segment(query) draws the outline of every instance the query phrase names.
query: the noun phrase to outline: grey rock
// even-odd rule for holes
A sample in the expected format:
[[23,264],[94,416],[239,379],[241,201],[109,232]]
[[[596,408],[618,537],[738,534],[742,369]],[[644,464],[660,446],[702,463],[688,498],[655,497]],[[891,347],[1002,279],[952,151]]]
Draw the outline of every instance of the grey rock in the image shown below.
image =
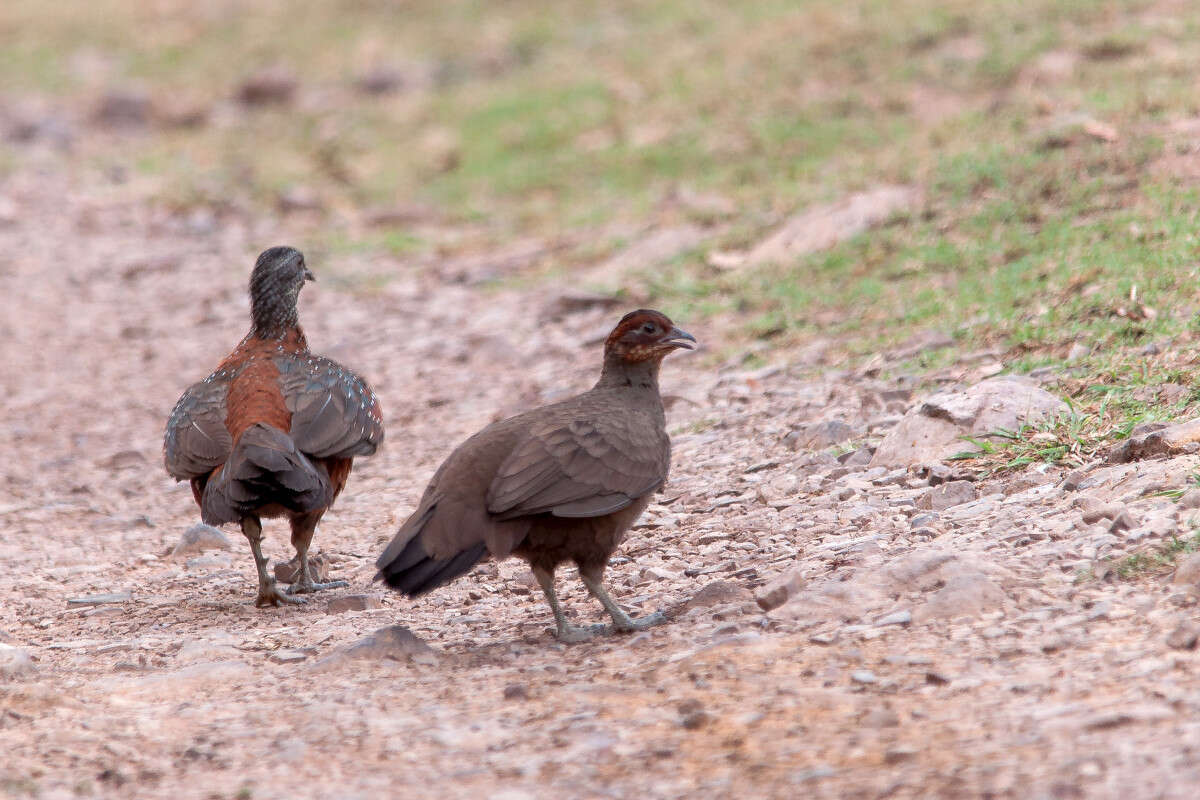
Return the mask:
[[9,679],[29,674],[37,670],[29,653],[22,649],[6,643],[0,643],[0,678]]
[[198,554],[208,550],[232,550],[232,545],[229,539],[221,530],[207,524],[199,523],[187,529],[181,536],[180,540],[171,551],[172,558],[180,558]]
[[1000,376],[985,380],[964,390],[942,392],[932,396],[905,415],[899,424],[888,433],[874,454],[872,465],[902,465],[942,460],[971,447],[960,438],[965,435],[985,436],[1000,429],[1012,430],[1069,411],[1065,403],[1027,378],[1019,376]]
[[799,567],[794,567],[771,581],[761,588],[755,596],[756,601],[761,609],[765,611],[770,611],[783,605],[803,589],[805,582]]
[[209,555],[202,555],[190,558],[185,563],[185,568],[190,571],[208,571],[227,568],[232,565],[232,558],[227,554],[211,554]]
[[1113,532],[1117,532],[1125,530],[1130,530],[1137,527],[1137,522],[1132,515],[1127,509],[1122,509],[1112,520],[1109,530]]
[[145,91],[138,89],[120,89],[110,91],[102,96],[93,113],[93,120],[102,125],[114,128],[132,128],[145,126],[151,120],[152,110],[150,97]]
[[965,616],[977,616],[1002,604],[1005,598],[1003,591],[985,575],[978,573],[964,572],[953,576],[926,602],[913,611],[913,622],[923,622],[935,619],[949,619]]
[[838,457],[839,463],[848,466],[865,466],[872,463],[874,448],[865,446]]
[[933,487],[918,498],[916,504],[918,508],[936,511],[940,511],[969,502],[976,500],[978,495],[975,485],[969,481],[956,480]]
[[[294,556],[291,560],[284,562],[275,562],[273,569],[276,581],[289,584],[295,582],[299,569],[299,560]],[[327,582],[329,578],[329,560],[322,554],[309,555],[309,571],[313,580],[317,582]]]
[[851,680],[855,683],[865,685],[875,684],[878,680],[876,675],[871,670],[856,670],[851,673]]
[[940,521],[940,515],[934,512],[915,514],[910,520],[910,527],[914,529],[923,528],[935,525]]
[[1178,508],[1191,510],[1200,509],[1200,488],[1193,488],[1186,491],[1178,500],[1177,504]]
[[912,620],[912,615],[910,611],[906,610],[896,612],[892,613],[878,619],[874,624],[878,627],[882,627],[895,625],[906,626],[910,624]]
[[238,89],[237,94],[239,100],[247,106],[291,103],[299,83],[291,71],[283,67],[276,66],[261,70],[246,78]]
[[1080,504],[1083,509],[1082,520],[1085,524],[1092,525],[1104,520],[1114,520],[1125,511],[1124,506],[1118,503],[1104,503],[1089,497]]
[[68,606],[90,606],[97,605],[129,602],[132,598],[131,592],[126,591],[112,593],[83,596],[67,599]]
[[1181,559],[1177,565],[1173,578],[1173,583],[1195,587],[1200,591],[1200,553],[1191,553]]
[[1113,463],[1121,463],[1159,456],[1166,456],[1183,454],[1200,450],[1200,418],[1186,422],[1170,425],[1159,423],[1151,423],[1137,426],[1125,441],[1113,446],[1108,452],[1108,462]]
[[379,596],[366,594],[353,594],[335,598],[329,601],[326,607],[327,613],[333,614],[349,612],[357,612],[382,608],[382,603]]
[[696,608],[706,608],[721,605],[742,604],[753,600],[754,596],[751,591],[740,585],[726,580],[718,580],[707,584],[698,591],[685,605],[685,610]]
[[1167,645],[1173,649],[1186,650],[1194,650],[1200,642],[1200,624],[1189,620],[1184,620],[1167,636]]
[[791,433],[785,439],[786,443],[793,449],[804,449],[817,450],[838,445],[855,438],[861,432],[847,423],[840,420],[832,419],[809,424]]
[[353,660],[385,660],[408,661],[420,664],[435,664],[439,658],[437,652],[405,626],[394,625],[380,629],[356,642],[345,647],[316,663],[315,667],[335,666],[343,662]]
[[274,663],[285,664],[298,663],[304,661],[309,657],[310,653],[303,650],[293,649],[282,649],[274,651],[269,657],[269,660]]
[[512,683],[505,686],[503,690],[503,697],[507,700],[527,700],[529,697],[529,692],[527,686],[522,683]]

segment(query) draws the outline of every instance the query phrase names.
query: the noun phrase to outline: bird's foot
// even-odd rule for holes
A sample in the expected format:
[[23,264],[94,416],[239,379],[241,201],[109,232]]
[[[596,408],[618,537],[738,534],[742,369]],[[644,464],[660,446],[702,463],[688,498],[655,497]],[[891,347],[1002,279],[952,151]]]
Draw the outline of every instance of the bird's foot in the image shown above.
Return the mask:
[[631,618],[626,616],[623,620],[614,621],[614,629],[619,632],[631,632],[643,630],[663,623],[667,621],[667,617],[663,612],[659,611],[639,618]]
[[608,625],[599,624],[585,627],[567,625],[559,627],[556,632],[556,638],[561,642],[570,644],[587,642],[599,636],[611,634],[613,629]]
[[290,593],[281,591],[273,580],[272,581],[260,583],[258,595],[255,603],[256,607],[303,604],[307,601],[302,598],[292,596]]
[[300,580],[292,584],[288,591],[289,595],[303,594],[338,588],[346,588],[350,586],[347,580],[335,580],[324,582],[315,582],[310,579],[304,580]]

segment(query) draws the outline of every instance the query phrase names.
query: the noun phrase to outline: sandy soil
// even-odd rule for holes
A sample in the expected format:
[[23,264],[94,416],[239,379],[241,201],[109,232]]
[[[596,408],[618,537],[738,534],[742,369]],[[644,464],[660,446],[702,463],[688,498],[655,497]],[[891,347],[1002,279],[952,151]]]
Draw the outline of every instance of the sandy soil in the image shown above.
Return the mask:
[[[635,614],[670,609],[672,622],[646,632],[567,647],[553,640],[549,612],[519,561],[484,566],[452,586],[412,603],[371,585],[372,563],[450,446],[495,417],[584,388],[595,377],[601,336],[625,308],[558,309],[559,287],[501,292],[445,283],[430,269],[381,258],[312,259],[319,280],[302,297],[301,318],[314,348],[359,369],[377,387],[389,429],[384,450],[358,464],[347,491],[316,534],[316,546],[351,584],[297,608],[256,609],[250,551],[234,529],[231,550],[174,558],[170,552],[198,516],[187,485],[173,483],[161,468],[161,431],[175,397],[230,350],[246,328],[245,281],[255,252],[295,234],[279,219],[177,219],[146,201],[139,187],[22,168],[2,188],[21,213],[0,229],[0,282],[4,460],[0,511],[0,641],[28,653],[33,664],[0,677],[0,786],[9,796],[66,797],[578,797],[1193,797],[1200,780],[1200,704],[1196,651],[1169,647],[1168,634],[1195,609],[1192,597],[1160,576],[1138,582],[1074,580],[1082,563],[1139,548],[1187,527],[1186,517],[1151,490],[1184,484],[1196,457],[1092,470],[1091,496],[1126,505],[1151,531],[1135,541],[1084,524],[1056,469],[979,485],[980,499],[914,527],[919,479],[844,465],[788,446],[786,434],[810,421],[840,416],[883,433],[916,398],[880,395],[890,387],[847,373],[814,374],[796,354],[769,353],[770,367],[750,370],[700,354],[671,358],[663,378],[677,450],[672,480],[623,547],[609,574],[615,593]],[[930,552],[973,562],[1003,594],[955,614],[917,614],[951,581],[899,575]],[[396,623],[406,626],[430,647],[346,648]],[[794,568],[793,601],[764,613],[751,594]],[[566,571],[559,578],[571,615],[600,622],[600,610]],[[290,558],[284,527],[268,524],[267,554]],[[329,613],[330,601],[367,594],[367,610]],[[703,342],[720,342],[722,330],[677,319]],[[124,591],[128,601],[72,605],[72,599]]]

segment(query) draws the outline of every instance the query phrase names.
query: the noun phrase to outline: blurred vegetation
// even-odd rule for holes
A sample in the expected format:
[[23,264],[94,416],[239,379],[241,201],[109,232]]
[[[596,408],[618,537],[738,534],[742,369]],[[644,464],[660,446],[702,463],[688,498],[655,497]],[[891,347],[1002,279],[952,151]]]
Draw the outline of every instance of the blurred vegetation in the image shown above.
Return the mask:
[[[297,187],[316,195],[327,213],[306,244],[332,251],[372,249],[399,256],[441,258],[534,238],[557,244],[516,280],[594,265],[652,228],[685,224],[706,226],[700,244],[641,267],[625,288],[684,317],[719,315],[738,320],[745,336],[780,348],[816,335],[833,338],[854,359],[931,327],[954,335],[956,347],[919,355],[912,367],[933,369],[971,348],[998,347],[1015,370],[1062,362],[1076,341],[1101,354],[1167,338],[1189,341],[1196,318],[1196,219],[1200,204],[1200,141],[1195,76],[1200,73],[1200,6],[1166,0],[1033,0],[1023,3],[969,0],[870,0],[504,3],[347,0],[188,3],[109,0],[54,6],[35,0],[9,0],[0,6],[0,91],[87,105],[112,88],[141,87],[159,102],[212,107],[209,124],[80,143],[75,157],[98,169],[128,165],[171,207],[271,207]],[[883,183],[919,186],[920,205],[829,249],[754,267],[715,267],[710,254],[745,251],[794,213]],[[245,76],[270,65],[292,70],[301,89],[292,104],[244,110],[232,100]],[[362,225],[364,211],[394,205],[425,208],[423,220]],[[681,189],[718,200],[717,215],[670,202]],[[355,88],[365,76],[383,72],[399,82],[392,92],[374,94]],[[1114,365],[1107,355],[1089,359],[1097,376]]]

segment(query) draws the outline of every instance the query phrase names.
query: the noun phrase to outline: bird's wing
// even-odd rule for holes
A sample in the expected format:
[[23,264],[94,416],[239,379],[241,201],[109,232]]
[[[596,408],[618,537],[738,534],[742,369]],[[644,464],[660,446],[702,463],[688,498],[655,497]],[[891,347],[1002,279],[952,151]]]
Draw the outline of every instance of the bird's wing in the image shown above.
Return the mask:
[[189,387],[180,398],[169,417],[164,438],[164,461],[168,473],[180,481],[205,476],[225,461],[232,449],[232,440],[226,425],[226,401],[229,385],[229,377],[214,375]]
[[374,393],[362,378],[332,360],[316,356],[278,356],[275,361],[280,373],[279,384],[287,409],[292,415],[290,434],[300,451],[317,458],[345,458],[373,454],[385,436],[379,404]]
[[595,517],[619,511],[640,497],[659,488],[667,479],[670,459],[670,440],[660,426],[631,414],[610,413],[532,425],[500,467],[489,487],[486,498],[488,512],[504,519],[547,512],[559,517]]

